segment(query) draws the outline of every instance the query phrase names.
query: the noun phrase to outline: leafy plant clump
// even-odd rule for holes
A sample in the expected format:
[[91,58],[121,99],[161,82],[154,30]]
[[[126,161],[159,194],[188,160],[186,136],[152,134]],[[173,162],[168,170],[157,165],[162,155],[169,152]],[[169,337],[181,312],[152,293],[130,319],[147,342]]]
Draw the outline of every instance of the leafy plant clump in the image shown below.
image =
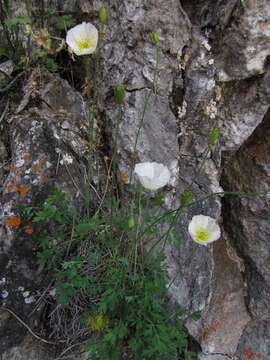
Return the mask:
[[[146,238],[154,240],[158,231],[157,226],[149,227],[150,216],[142,210],[146,203],[146,199],[141,195],[139,207],[134,207],[134,218],[137,223],[139,213],[143,215],[140,221],[139,238],[135,224],[121,207],[121,203],[115,199],[108,201],[104,204],[102,215],[78,219],[69,198],[60,191],[56,190],[48,198],[41,209],[34,217],[33,221],[41,224],[45,229],[40,239],[41,250],[38,255],[39,263],[46,264],[56,282],[57,302],[66,308],[73,307],[79,297],[84,305],[81,311],[81,323],[88,328],[91,335],[85,349],[91,352],[91,359],[106,359],[115,360],[124,358],[135,359],[175,359],[177,354],[181,354],[181,359],[192,359],[192,353],[187,350],[187,337],[183,322],[180,318],[182,312],[169,304],[167,297],[167,274],[162,250],[157,256],[153,256],[143,248],[143,243]],[[158,213],[163,202],[162,195],[158,193],[152,201]]]

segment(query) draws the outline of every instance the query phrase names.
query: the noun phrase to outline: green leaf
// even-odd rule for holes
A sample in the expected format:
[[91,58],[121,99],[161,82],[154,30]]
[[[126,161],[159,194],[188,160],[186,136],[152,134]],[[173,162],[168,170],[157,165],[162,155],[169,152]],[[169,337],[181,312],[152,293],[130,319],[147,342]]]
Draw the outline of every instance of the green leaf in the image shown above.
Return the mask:
[[37,50],[36,53],[37,56],[40,57],[44,57],[48,55],[48,53],[46,51],[42,50]]
[[46,62],[45,65],[48,71],[49,70],[51,72],[57,72],[59,68],[59,66],[52,58],[48,58],[47,60],[46,58]]
[[26,16],[16,16],[18,17],[14,17],[6,19],[5,22],[6,26],[12,29],[16,28],[18,25],[23,24],[32,24],[32,19],[30,17]]
[[56,25],[56,28],[59,30],[66,30],[70,27],[74,26],[76,24],[76,20],[70,15],[64,15],[60,17],[59,17],[58,21]]
[[182,208],[186,208],[191,202],[193,197],[193,195],[192,191],[187,191],[182,195],[181,202],[181,206]]
[[193,320],[198,321],[201,317],[201,313],[198,311],[196,311],[192,313],[191,312],[190,316]]

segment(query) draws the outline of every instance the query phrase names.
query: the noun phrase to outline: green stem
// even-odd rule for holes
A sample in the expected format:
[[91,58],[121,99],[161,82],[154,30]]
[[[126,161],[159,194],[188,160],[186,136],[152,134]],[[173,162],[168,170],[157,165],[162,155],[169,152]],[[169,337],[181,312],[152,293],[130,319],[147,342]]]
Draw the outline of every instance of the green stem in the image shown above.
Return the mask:
[[147,108],[151,97],[153,93],[157,94],[157,85],[158,75],[159,57],[159,53],[157,45],[156,48],[156,65],[154,69],[153,84],[153,85],[147,95],[145,100],[143,109],[141,117],[135,139],[133,150],[133,156],[129,179],[131,184],[133,181],[133,174],[135,161],[136,151],[138,143],[139,136],[143,125]]
[[[204,201],[212,197],[222,195],[232,195],[248,197],[258,196],[262,196],[266,195],[270,193],[270,189],[262,192],[231,192],[227,191],[223,192],[218,192],[209,194],[202,198],[193,202],[192,202],[187,206],[189,207]],[[186,208],[180,207],[174,210],[169,210],[165,212],[165,213],[153,221],[143,232],[139,234],[139,236],[143,237],[146,232],[153,227],[162,220],[171,215],[175,213],[176,213],[173,223],[174,224],[182,212]],[[149,251],[149,252],[153,250],[156,245],[168,234],[172,227],[171,225],[170,227],[162,237],[154,244],[153,245]]]
[[87,162],[87,172],[85,186],[86,212],[89,217],[89,213],[91,198],[91,194],[88,183],[91,183],[92,174],[93,166],[93,156],[94,134],[94,123],[97,116],[97,110],[98,88],[98,76],[100,72],[100,56],[103,39],[103,32],[104,28],[102,24],[101,26],[99,40],[96,53],[94,71],[91,71],[91,57],[87,58],[86,65],[86,74],[88,85],[92,82],[92,93],[88,95],[88,107],[89,111],[88,126],[87,132],[88,134],[89,150]]

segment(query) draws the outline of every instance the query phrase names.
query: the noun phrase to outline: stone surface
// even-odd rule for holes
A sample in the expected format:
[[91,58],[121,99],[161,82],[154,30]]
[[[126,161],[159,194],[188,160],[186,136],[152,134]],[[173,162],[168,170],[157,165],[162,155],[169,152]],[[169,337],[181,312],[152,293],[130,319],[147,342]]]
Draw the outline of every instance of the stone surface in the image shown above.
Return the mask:
[[[98,82],[98,107],[100,115],[97,126],[102,129],[103,155],[111,156],[119,117],[113,94],[114,86],[119,83],[126,85],[126,100],[118,130],[117,157],[119,173],[127,173],[135,161],[159,161],[169,166],[173,174],[166,196],[167,207],[172,208],[178,206],[181,194],[195,177],[192,189],[195,200],[221,190],[262,191],[269,187],[269,110],[270,105],[269,34],[270,4],[265,0],[184,0],[180,2],[176,0],[112,0],[108,5],[109,21],[105,28],[104,46],[101,53],[101,64]],[[262,360],[269,359],[269,198],[245,198],[227,197],[224,203],[220,197],[210,197],[204,201],[196,203],[180,216],[177,226],[181,240],[179,248],[167,246],[166,251],[169,274],[173,281],[169,290],[170,296],[188,311],[201,310],[201,321],[187,323],[190,333],[201,345],[203,353],[199,355],[199,360]],[[32,75],[11,124],[10,139],[12,162],[10,173],[5,180],[1,208],[3,222],[12,214],[17,215],[15,208],[18,203],[40,203],[55,185],[70,192],[75,202],[80,203],[80,190],[85,167],[85,155],[88,150],[84,141],[86,112],[83,100],[65,81],[50,76],[40,83],[39,77]],[[39,323],[39,317],[27,318],[33,305],[23,303],[21,292],[13,290],[23,286],[30,296],[35,296],[43,275],[38,270],[33,259],[35,244],[23,232],[23,224],[16,235],[2,227],[2,250],[0,287],[3,304],[10,307],[13,296],[13,308],[33,326]],[[193,215],[201,214],[223,219],[225,232],[219,243],[205,247],[197,245],[188,238],[187,226]],[[2,346],[6,359],[16,357],[9,348],[16,346],[24,339],[25,331],[14,319],[9,321],[3,316],[0,327]],[[52,3],[57,8],[72,11],[78,8],[90,13],[105,4],[101,1],[56,1]],[[211,151],[199,177],[196,173],[202,162],[211,129],[216,123],[221,129],[221,137]],[[102,159],[95,159],[96,168],[94,182],[100,195],[104,189]],[[156,51],[151,41],[151,31],[157,31],[160,38],[157,64]],[[30,188],[23,199],[17,191],[18,185]],[[155,65],[158,65],[157,86],[152,94]],[[141,122],[146,100],[147,104],[143,121]],[[133,148],[138,134],[137,147]]]
[[248,324],[248,325],[240,340],[239,345],[237,350],[237,354],[241,360],[258,360],[256,359],[264,360],[268,360],[270,357],[270,335],[269,320],[260,320],[256,319]]
[[10,81],[9,78],[14,69],[15,64],[14,63],[12,60],[7,60],[7,61],[0,63],[0,87],[2,87],[6,86],[9,82]]
[[197,321],[189,321],[187,324],[189,331],[197,340],[201,345],[202,351],[209,354],[213,353],[226,354],[231,357],[235,354],[239,340],[244,329],[250,318],[247,311],[244,300],[245,290],[244,285],[240,271],[243,271],[242,259],[238,258],[233,249],[229,245],[225,232],[223,232],[223,238],[226,241],[220,241],[214,244],[214,263],[215,263],[211,285],[211,293],[210,300],[206,307],[201,314],[201,318]]
[[53,356],[48,355],[53,351],[49,350],[48,344],[47,346],[38,341],[33,339],[32,335],[27,335],[23,341],[19,346],[15,346],[13,347],[9,350],[1,354],[1,360],[53,360]]
[[[225,200],[225,211],[224,216],[226,227],[230,229],[230,234],[231,240],[240,255],[245,261],[245,274],[248,281],[249,305],[250,311],[256,316],[264,316],[256,311],[260,308],[259,304],[265,299],[267,302],[267,294],[270,283],[270,278],[269,255],[270,249],[268,239],[270,229],[269,216],[270,212],[269,207],[269,195],[258,198],[238,197],[230,197]],[[240,149],[224,172],[224,184],[228,190],[252,192],[264,191],[270,189],[270,168],[269,164],[270,154],[269,150],[270,132],[269,119],[270,121],[270,112],[268,112],[263,121],[250,138]],[[258,287],[262,288],[258,294]],[[264,293],[263,288],[267,293],[263,296]]]
[[[269,311],[270,303],[270,296],[269,239],[270,226],[269,217],[270,212],[269,207],[269,195],[258,198],[238,198],[232,197],[226,199],[224,209],[224,216],[225,226],[230,233],[231,242],[236,249],[239,256],[243,258],[245,267],[244,276],[247,286],[247,296],[246,301],[249,312],[252,317],[252,321],[247,324],[239,345],[238,353],[242,355],[244,359],[269,358],[269,343],[268,345],[270,327],[269,323],[270,315]],[[270,171],[269,162],[270,154],[269,150],[270,132],[269,119],[270,121],[270,112],[268,111],[262,123],[254,132],[250,138],[239,150],[229,164],[224,173],[223,178],[225,189],[237,191],[256,192],[266,190],[270,188],[270,183],[269,179]]]
[[237,79],[243,79],[265,73],[265,65],[269,56],[270,34],[270,5],[268,1],[264,0],[251,0],[249,1],[242,1],[240,6],[234,10],[232,22],[222,38],[218,39],[219,43],[215,49],[217,55],[216,60],[218,68],[218,76],[220,81],[229,81]]
[[[36,260],[37,245],[35,237],[36,226],[21,217],[18,205],[37,206],[51,193],[52,189],[57,188],[67,192],[78,207],[81,203],[82,197],[82,182],[84,175],[84,165],[85,161],[83,157],[87,150],[83,137],[79,136],[81,126],[85,126],[84,103],[81,97],[63,80],[47,74],[41,77],[39,71],[34,71],[31,75],[25,89],[31,90],[28,100],[30,105],[34,98],[40,97],[46,99],[46,103],[52,104],[49,109],[46,104],[38,108],[33,107],[11,118],[10,140],[12,156],[9,173],[4,182],[0,206],[1,223],[0,240],[1,300],[3,308],[9,308],[32,328],[39,325],[42,306],[36,311],[32,311],[36,308],[36,302],[45,286],[47,281],[38,266]],[[0,332],[0,352],[4,358],[17,359],[19,349],[7,350],[15,347],[25,338],[26,328],[21,325],[15,317],[9,316],[7,321],[1,321]],[[21,225],[14,227],[9,227],[6,223],[13,215],[21,220]],[[67,132],[61,129],[60,124],[68,119],[72,122],[72,129]],[[25,232],[26,226],[30,226],[34,229],[32,235]],[[58,90],[62,95],[55,104],[55,94]],[[77,106],[74,114],[72,110],[73,103]],[[53,83],[53,87],[49,86]]]
[[199,353],[198,360],[237,360],[236,357],[229,357],[225,355],[220,355],[218,354],[214,355],[210,355],[201,353],[200,355]]

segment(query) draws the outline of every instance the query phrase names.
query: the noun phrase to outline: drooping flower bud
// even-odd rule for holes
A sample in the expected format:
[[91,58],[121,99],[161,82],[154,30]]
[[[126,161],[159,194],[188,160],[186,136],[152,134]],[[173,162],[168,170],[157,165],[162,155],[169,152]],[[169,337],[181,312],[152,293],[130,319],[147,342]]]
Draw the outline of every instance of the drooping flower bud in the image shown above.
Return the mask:
[[214,127],[211,132],[209,139],[209,145],[212,146],[216,143],[217,140],[220,135],[220,129],[218,127]]
[[134,227],[135,225],[135,220],[133,216],[131,216],[128,220],[128,226],[130,229]]
[[101,7],[99,10],[99,20],[100,24],[104,25],[107,24],[108,18],[107,11],[105,7]]
[[124,103],[125,95],[125,86],[122,84],[117,84],[115,87],[115,98],[118,105],[122,105]]
[[159,37],[157,32],[155,31],[153,32],[152,33],[152,41],[154,46],[156,46],[159,42]]

